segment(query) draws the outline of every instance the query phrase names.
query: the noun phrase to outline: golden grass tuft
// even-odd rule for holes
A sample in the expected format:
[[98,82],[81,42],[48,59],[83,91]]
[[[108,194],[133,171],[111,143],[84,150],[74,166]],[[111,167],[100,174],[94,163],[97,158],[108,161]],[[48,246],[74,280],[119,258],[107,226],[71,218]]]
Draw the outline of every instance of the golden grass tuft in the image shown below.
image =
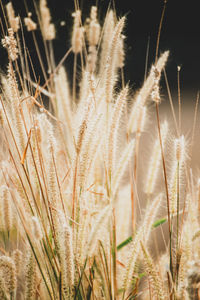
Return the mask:
[[[55,64],[52,40],[57,36],[46,0],[41,0],[36,9],[38,20],[33,21],[29,11],[21,27],[20,16],[16,17],[11,1],[4,7],[5,27],[2,31],[2,45],[8,52],[8,66],[6,74],[1,74],[0,113],[0,298],[13,300],[84,299],[140,299],[198,299],[199,295],[199,263],[200,259],[199,236],[200,188],[190,164],[191,147],[187,145],[181,127],[168,121],[160,121],[159,107],[161,103],[160,80],[170,52],[166,51],[157,58],[160,35],[158,39],[156,58],[140,90],[134,95],[123,76],[125,60],[124,33],[125,16],[119,19],[111,8],[106,14],[104,24],[98,20],[98,7],[92,5],[89,17],[86,21],[82,19],[81,12],[76,1],[71,39],[71,43],[59,65]],[[33,66],[30,54],[24,43],[24,30],[32,37],[45,82],[40,84],[40,78]],[[43,39],[46,58],[43,63],[35,32],[39,28]],[[65,67],[65,59],[73,59],[74,63],[72,79]],[[155,139],[153,147],[144,141],[146,133]],[[149,127],[147,123],[148,116],[157,120],[157,125]],[[173,158],[172,164],[167,157],[167,153],[171,153]],[[149,106],[155,106],[156,114],[150,110]],[[193,140],[196,121],[196,114],[193,129]],[[162,251],[160,246],[161,241],[165,245]],[[173,139],[169,132],[175,132]],[[145,159],[144,150],[149,154]]]

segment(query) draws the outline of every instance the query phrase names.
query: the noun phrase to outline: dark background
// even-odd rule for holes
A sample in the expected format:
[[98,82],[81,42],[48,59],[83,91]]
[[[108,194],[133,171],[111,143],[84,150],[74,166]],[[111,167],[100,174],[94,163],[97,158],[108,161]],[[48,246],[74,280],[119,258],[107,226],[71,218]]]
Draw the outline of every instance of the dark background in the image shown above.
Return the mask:
[[[160,52],[170,49],[170,57],[166,69],[170,86],[173,92],[177,89],[177,65],[181,66],[180,81],[182,90],[196,94],[200,87],[200,12],[198,6],[198,1],[194,0],[188,1],[168,0],[161,34],[160,45]],[[148,66],[150,67],[155,57],[155,53],[157,34],[163,6],[163,0],[114,0],[115,3],[105,0],[94,1],[90,0],[80,0],[80,6],[83,12],[83,19],[89,16],[90,9],[91,5],[97,4],[99,17],[102,25],[108,6],[115,7],[118,17],[126,15],[127,20],[124,32],[126,39],[126,56],[125,79],[130,82],[133,88],[138,88],[143,82],[145,66],[145,60],[148,41],[149,39],[149,55]],[[73,23],[73,19],[71,15],[74,10],[74,0],[47,0],[51,10],[52,20],[55,24],[57,33],[56,40],[53,42],[55,50],[55,57],[57,62],[59,61],[70,46],[70,35]],[[13,5],[22,18],[26,15],[24,1],[17,0],[13,0]],[[34,46],[32,43],[32,38],[30,33],[25,33],[27,45],[34,61],[35,53]],[[6,54],[5,50],[1,48],[1,65],[4,65],[6,60]],[[32,0],[27,0],[26,3],[29,11],[34,11],[34,6]],[[66,22],[66,26],[60,26],[60,22],[64,20]],[[39,72],[38,64],[36,62],[34,68]],[[36,21],[36,17],[33,13],[33,20]],[[3,1],[4,4],[9,1]]]

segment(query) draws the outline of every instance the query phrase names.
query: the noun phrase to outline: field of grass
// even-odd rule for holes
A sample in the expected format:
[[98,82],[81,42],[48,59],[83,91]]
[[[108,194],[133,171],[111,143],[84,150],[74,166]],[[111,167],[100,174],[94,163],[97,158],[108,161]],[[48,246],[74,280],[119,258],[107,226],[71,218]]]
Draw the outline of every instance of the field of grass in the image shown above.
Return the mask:
[[[87,19],[83,21],[77,0],[75,0],[74,25],[71,30],[71,44],[60,63],[55,64],[53,44],[56,32],[46,0],[40,0],[36,7],[37,21],[29,12],[24,20],[16,16],[11,2],[1,7],[5,18],[1,23],[2,44],[8,56],[7,71],[0,74],[0,264],[0,299],[19,300],[52,299],[114,299],[119,300],[148,299],[157,300],[200,299],[200,182],[196,165],[194,172],[191,167],[194,163],[192,154],[195,141],[195,128],[197,120],[198,96],[189,130],[191,135],[185,137],[182,130],[184,122],[179,88],[178,93],[178,111],[174,110],[166,73],[169,50],[159,54],[159,31],[155,60],[146,75],[143,86],[135,93],[124,80],[125,46],[125,17],[118,18],[116,12],[110,8],[105,14],[104,22],[100,24],[98,18],[98,7],[92,6]],[[170,114],[161,117],[162,98],[160,94],[160,83],[161,75],[165,80],[168,90]],[[25,30],[32,37],[39,64],[35,69],[24,35]],[[73,70],[65,70],[65,61],[73,58]],[[37,40],[37,31],[40,30],[43,41],[44,54]],[[41,69],[45,82],[41,85],[37,67]],[[160,27],[164,16],[163,10]],[[150,119],[155,120],[150,126]],[[73,74],[71,79],[67,74]]]

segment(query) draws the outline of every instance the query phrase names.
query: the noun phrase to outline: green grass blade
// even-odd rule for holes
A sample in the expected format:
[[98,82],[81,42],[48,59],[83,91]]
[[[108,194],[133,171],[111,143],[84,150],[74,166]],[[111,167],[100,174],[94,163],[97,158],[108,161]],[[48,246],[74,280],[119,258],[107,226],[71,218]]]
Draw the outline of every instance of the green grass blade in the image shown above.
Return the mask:
[[133,239],[133,237],[131,236],[129,237],[117,246],[117,251],[121,250],[121,249],[130,243]]
[[161,218],[163,219],[160,219],[154,222],[152,226],[154,228],[155,228],[165,223],[167,220],[166,218]]

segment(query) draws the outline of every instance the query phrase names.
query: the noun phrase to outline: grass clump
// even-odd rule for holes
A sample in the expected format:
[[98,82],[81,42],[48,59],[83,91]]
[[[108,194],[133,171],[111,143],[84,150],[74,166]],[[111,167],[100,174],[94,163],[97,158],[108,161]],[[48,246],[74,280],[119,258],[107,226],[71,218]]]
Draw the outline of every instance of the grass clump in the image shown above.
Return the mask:
[[[198,268],[200,256],[199,245],[199,185],[189,167],[188,159],[190,150],[179,127],[172,142],[168,143],[171,124],[167,121],[161,122],[159,117],[160,93],[160,80],[169,55],[168,50],[156,58],[140,90],[133,96],[128,84],[124,84],[123,71],[125,54],[124,47],[124,33],[125,17],[118,19],[115,12],[111,9],[107,12],[103,25],[98,22],[98,10],[96,6],[91,7],[90,17],[84,22],[77,1],[75,7],[71,44],[61,62],[56,66],[52,41],[57,35],[46,0],[41,0],[36,9],[38,20],[33,20],[30,12],[24,20],[16,17],[11,1],[4,7],[5,26],[2,26],[2,45],[7,50],[8,58],[7,72],[1,75],[0,116],[0,281],[0,299],[137,299],[197,299],[199,292],[199,272]],[[45,83],[41,85],[25,43],[23,32],[26,29],[33,38]],[[146,131],[156,138],[147,161],[140,162],[142,156],[143,138]],[[161,236],[157,234],[152,249],[153,232],[165,225],[168,232],[164,234],[165,250],[154,258]],[[148,130],[147,117],[150,105],[156,106],[157,126]],[[69,55],[74,57],[73,78],[69,80],[64,64]],[[46,57],[44,62],[37,41],[36,28],[40,28]],[[168,173],[167,150],[175,154]],[[42,103],[48,99],[49,109]],[[163,180],[157,187],[158,176]],[[141,176],[140,172],[141,168],[146,171]]]

